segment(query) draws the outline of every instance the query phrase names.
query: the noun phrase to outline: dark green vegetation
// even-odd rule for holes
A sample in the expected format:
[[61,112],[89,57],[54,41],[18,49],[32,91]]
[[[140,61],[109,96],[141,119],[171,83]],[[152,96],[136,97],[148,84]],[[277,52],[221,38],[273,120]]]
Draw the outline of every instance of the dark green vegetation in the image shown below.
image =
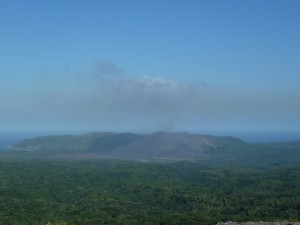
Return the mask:
[[179,133],[170,133],[159,132],[147,135],[102,133],[91,133],[79,136],[53,136],[34,138],[11,146],[11,151],[0,152],[0,224],[41,224],[61,222],[74,225],[129,224],[161,224],[199,224],[208,225],[223,221],[293,220],[300,220],[300,142],[248,144],[234,137],[220,137]]
[[143,224],[215,224],[220,221],[274,220],[291,219],[295,220],[300,219],[300,166],[271,166],[262,168],[234,166],[206,166],[199,162],[148,163],[125,161],[107,161],[103,160],[71,161],[16,160],[12,161],[0,160],[0,224],[45,224],[49,221],[53,222],[62,221],[75,225],[128,224],[138,225]]

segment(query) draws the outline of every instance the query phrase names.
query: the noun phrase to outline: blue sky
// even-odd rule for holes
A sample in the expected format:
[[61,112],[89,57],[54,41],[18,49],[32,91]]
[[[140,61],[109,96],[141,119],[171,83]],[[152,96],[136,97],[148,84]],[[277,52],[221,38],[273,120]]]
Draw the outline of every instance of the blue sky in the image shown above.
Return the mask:
[[124,131],[185,130],[189,131],[204,130],[299,130],[300,122],[300,24],[300,2],[296,0],[266,0],[262,1],[248,0],[243,1],[233,0],[222,1],[180,0],[126,0],[72,1],[64,0],[40,1],[0,0],[0,130],[101,130]]

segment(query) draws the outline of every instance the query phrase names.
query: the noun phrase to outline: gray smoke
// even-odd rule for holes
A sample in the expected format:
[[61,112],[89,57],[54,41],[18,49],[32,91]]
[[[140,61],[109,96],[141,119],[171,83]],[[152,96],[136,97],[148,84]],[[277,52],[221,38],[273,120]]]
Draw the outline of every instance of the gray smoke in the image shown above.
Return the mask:
[[2,104],[2,109],[0,113],[2,123],[4,127],[25,127],[32,126],[38,129],[79,129],[102,130],[142,130],[146,131],[163,130],[227,129],[262,129],[266,127],[270,129],[287,126],[292,124],[299,125],[300,117],[300,102],[298,92],[256,92],[239,88],[218,87],[203,81],[192,82],[171,80],[161,77],[148,76],[138,77],[126,75],[123,71],[113,64],[100,62],[95,62],[94,66],[89,72],[73,73],[67,68],[54,72],[48,71],[40,74],[35,83],[22,89],[1,91],[0,100]]

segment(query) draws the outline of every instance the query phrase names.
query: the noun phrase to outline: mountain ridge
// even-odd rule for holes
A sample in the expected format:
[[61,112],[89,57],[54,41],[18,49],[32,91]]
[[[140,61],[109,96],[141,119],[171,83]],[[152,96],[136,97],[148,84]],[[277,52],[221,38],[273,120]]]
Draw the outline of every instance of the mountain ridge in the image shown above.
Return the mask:
[[300,161],[300,142],[289,142],[250,144],[232,136],[218,136],[194,134],[183,132],[172,133],[159,131],[151,134],[138,134],[126,132],[122,133],[102,132],[92,132],[81,135],[59,135],[38,137],[24,140],[9,147],[14,152],[30,153],[34,155],[42,154],[46,154],[50,157],[61,157],[80,159],[113,159],[136,160],[216,160],[222,162],[236,162],[241,163],[250,161],[264,163],[268,161],[273,163],[278,162],[287,162]]
[[106,157],[130,159],[170,158],[190,158],[203,157],[207,156],[207,150],[212,149],[223,148],[229,145],[238,145],[245,144],[242,140],[230,136],[222,137],[208,135],[192,134],[185,132],[176,133],[164,132],[159,131],[151,134],[118,133],[102,132],[93,132],[82,135],[59,135],[38,137],[24,140],[9,147],[13,150],[35,152],[47,151],[63,153],[90,153],[102,155]]

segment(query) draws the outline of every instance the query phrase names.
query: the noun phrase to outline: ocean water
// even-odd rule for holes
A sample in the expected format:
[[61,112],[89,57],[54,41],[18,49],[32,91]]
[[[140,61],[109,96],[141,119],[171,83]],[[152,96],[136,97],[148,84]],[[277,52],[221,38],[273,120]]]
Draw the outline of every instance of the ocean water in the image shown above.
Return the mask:
[[4,150],[6,147],[6,146],[20,142],[20,141],[28,138],[32,138],[36,136],[40,136],[39,133],[32,132],[8,131],[1,131],[0,134],[0,150]]

